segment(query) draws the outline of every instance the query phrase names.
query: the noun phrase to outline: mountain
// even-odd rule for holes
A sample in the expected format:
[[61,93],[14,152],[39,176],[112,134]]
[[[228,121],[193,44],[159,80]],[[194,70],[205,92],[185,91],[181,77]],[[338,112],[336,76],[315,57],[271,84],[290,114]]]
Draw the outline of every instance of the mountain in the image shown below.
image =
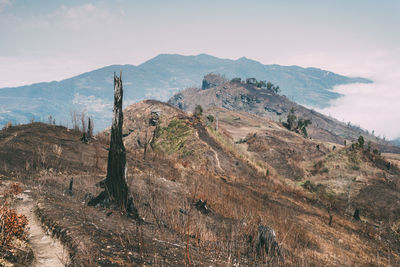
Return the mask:
[[293,108],[294,114],[298,119],[310,120],[312,124],[307,127],[308,136],[314,139],[340,144],[357,140],[360,135],[364,136],[366,142],[370,141],[378,144],[378,149],[387,152],[393,152],[400,153],[400,148],[389,144],[385,141],[380,139],[357,127],[349,125],[305,107],[289,100],[286,96],[278,94],[274,90],[265,88],[259,88],[255,85],[247,82],[229,81],[221,81],[220,76],[215,74],[208,74],[203,80],[203,85],[213,85],[202,87],[207,89],[193,88],[188,88],[174,95],[168,102],[168,103],[188,112],[192,112],[196,105],[200,105],[204,108],[217,107],[221,107],[229,110],[242,111],[277,121],[281,121],[286,122],[288,115]]
[[204,54],[193,56],[185,56],[173,54],[161,54],[138,66],[128,65],[113,65],[102,68],[60,81],[41,83],[12,88],[0,88],[0,124],[4,124],[10,121],[14,123],[21,123],[33,120],[46,120],[49,115],[64,124],[70,123],[70,112],[84,110],[94,118],[96,130],[105,129],[111,122],[113,91],[113,73],[122,71],[124,83],[124,103],[128,105],[141,100],[151,98],[165,101],[175,93],[188,87],[199,86],[202,78],[205,74],[212,72],[224,74],[227,78],[242,77],[240,78],[254,77],[260,80],[267,80],[279,85],[282,91],[288,98],[303,104],[315,107],[325,107],[329,105],[329,101],[341,95],[330,90],[335,86],[340,84],[357,83],[368,83],[372,81],[362,78],[352,78],[343,76],[327,71],[315,68],[304,68],[296,66],[264,65],[256,61],[243,57],[237,60],[223,59]]
[[400,146],[400,138],[397,138],[390,141],[390,142],[398,146]]

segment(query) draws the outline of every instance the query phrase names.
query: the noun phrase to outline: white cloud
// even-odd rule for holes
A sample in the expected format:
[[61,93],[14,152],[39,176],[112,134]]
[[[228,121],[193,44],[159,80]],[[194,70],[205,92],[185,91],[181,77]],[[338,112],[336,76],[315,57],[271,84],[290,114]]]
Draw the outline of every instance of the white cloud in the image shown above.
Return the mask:
[[112,108],[113,105],[111,101],[107,102],[92,95],[90,96],[85,96],[78,93],[75,93],[73,101],[74,106],[75,105],[79,105],[83,106],[84,110],[85,110],[90,113],[96,113],[100,115],[101,113],[101,115],[109,113]]
[[[393,47],[397,42],[385,43],[377,33],[366,27],[368,34],[364,35],[351,27],[356,26],[351,20],[346,28],[335,28],[338,32],[322,30],[314,26],[319,24],[313,22],[311,27],[300,20],[299,27],[286,17],[275,19],[273,24],[266,17],[250,15],[249,19],[237,20],[237,16],[226,16],[229,12],[221,13],[217,10],[205,19],[202,10],[196,8],[196,12],[175,12],[172,4],[161,8],[142,8],[135,4],[126,9],[127,15],[122,9],[114,8],[115,3],[109,5],[102,1],[71,6],[67,3],[51,11],[46,10],[46,14],[31,13],[22,15],[17,12],[2,12],[11,6],[16,0],[0,0],[0,36],[8,36],[0,44],[0,87],[15,86],[38,82],[64,79],[97,68],[112,64],[137,64],[161,53],[199,54],[206,53],[221,57],[232,58],[246,56],[266,64],[296,65],[321,68],[345,75],[360,76],[373,79],[376,83],[365,85],[349,85],[335,88],[346,95],[332,103],[333,106],[322,111],[339,119],[343,119],[389,137],[400,136],[400,129],[395,122],[399,121],[400,105],[396,102],[400,101],[400,51],[381,50],[369,53],[372,49],[388,47]],[[381,28],[381,32],[388,31],[394,37],[399,35],[390,28]],[[148,92],[150,96],[163,96],[156,90]],[[321,29],[326,21],[322,19],[321,23]],[[259,36],[254,39],[247,36]],[[102,103],[97,106],[101,110]]]
[[0,0],[0,14],[7,6],[11,6],[13,4],[14,0]]
[[101,25],[97,25],[101,27],[104,23],[120,21],[124,16],[123,10],[119,9],[111,11],[109,9],[103,8],[98,7],[92,4],[85,4],[77,6],[62,6],[51,13],[47,17],[47,19],[65,27],[68,27],[77,30],[91,26],[95,26],[98,22]]
[[392,139],[400,136],[400,57],[398,51],[376,51],[358,60],[358,64],[352,65],[348,64],[346,74],[361,76],[372,79],[375,82],[371,84],[354,84],[337,86],[334,90],[345,96],[332,102],[332,106],[319,111],[331,115],[340,120],[349,121],[371,131],[374,130],[376,134]]

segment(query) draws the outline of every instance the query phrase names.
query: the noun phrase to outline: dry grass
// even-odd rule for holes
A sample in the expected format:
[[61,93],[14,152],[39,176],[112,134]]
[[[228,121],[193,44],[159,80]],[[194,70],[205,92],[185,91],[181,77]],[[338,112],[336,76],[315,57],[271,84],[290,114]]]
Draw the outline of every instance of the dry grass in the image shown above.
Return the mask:
[[[128,182],[136,205],[145,222],[141,224],[128,219],[116,211],[86,206],[88,192],[95,196],[101,189],[94,185],[105,177],[107,149],[106,151],[107,135],[99,134],[94,142],[88,145],[80,143],[78,135],[63,133],[64,142],[53,141],[44,151],[32,146],[37,152],[34,156],[35,161],[40,162],[41,171],[31,179],[31,184],[43,206],[43,212],[63,229],[67,229],[71,237],[70,243],[77,247],[72,262],[86,266],[112,264],[123,266],[143,264],[150,265],[235,265],[254,266],[258,264],[268,263],[272,265],[302,266],[386,265],[399,263],[399,252],[385,232],[385,228],[375,226],[373,220],[353,221],[343,210],[344,199],[339,196],[340,205],[334,209],[328,194],[318,194],[306,191],[295,182],[285,178],[268,162],[262,161],[252,153],[242,153],[243,145],[235,145],[228,132],[215,133],[211,128],[204,131],[193,121],[192,144],[194,148],[201,148],[193,155],[200,156],[204,152],[212,161],[218,156],[220,168],[191,160],[157,150],[150,150],[146,160],[142,159],[142,148],[130,145],[132,140],[127,142]],[[327,181],[338,181],[337,176],[354,175],[361,172],[350,167],[357,163],[363,175],[368,177],[380,173],[372,163],[367,163],[361,155],[348,154],[345,150],[338,149],[333,152],[321,145],[322,152],[317,150],[314,141],[293,138],[291,145],[296,147],[295,161],[313,183]],[[262,258],[255,253],[254,247],[259,223],[273,227],[285,260],[284,264],[280,258]],[[193,204],[199,199],[206,200],[211,213],[202,214]],[[73,196],[65,194],[71,177],[75,178]],[[292,134],[281,133],[268,132],[286,140],[292,138]],[[20,146],[20,140],[13,138],[12,149]],[[328,225],[329,214],[333,215],[332,227]],[[49,168],[60,170],[64,165],[66,169],[61,174]],[[352,188],[351,201],[357,197]],[[278,137],[269,145],[279,144]],[[45,128],[50,132],[58,128]],[[25,166],[25,161],[21,161],[21,166]],[[312,175],[312,167],[317,171]],[[321,159],[321,164],[314,166]],[[72,165],[65,165],[66,160]],[[321,171],[326,167],[328,172]],[[267,169],[271,173],[266,176]]]

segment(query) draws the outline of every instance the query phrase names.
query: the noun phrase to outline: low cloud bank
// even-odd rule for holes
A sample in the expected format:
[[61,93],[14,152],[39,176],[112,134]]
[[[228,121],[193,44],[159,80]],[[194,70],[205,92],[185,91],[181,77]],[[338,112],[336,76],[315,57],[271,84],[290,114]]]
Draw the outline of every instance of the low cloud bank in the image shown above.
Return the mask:
[[337,86],[334,90],[344,95],[344,96],[333,101],[329,107],[318,111],[332,116],[336,118],[359,126],[370,131],[374,131],[376,135],[392,139],[400,137],[400,56],[396,53],[390,53],[381,51],[366,56],[365,60],[359,62],[359,67],[355,66],[347,71],[355,76],[360,76],[368,78],[375,82],[371,84],[353,84]]

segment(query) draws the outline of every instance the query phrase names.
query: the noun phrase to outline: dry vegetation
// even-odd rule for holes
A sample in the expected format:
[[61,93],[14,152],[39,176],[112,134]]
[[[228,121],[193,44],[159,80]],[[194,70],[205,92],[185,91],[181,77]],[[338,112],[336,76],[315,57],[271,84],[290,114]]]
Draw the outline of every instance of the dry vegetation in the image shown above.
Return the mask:
[[28,225],[28,219],[23,215],[18,213],[12,206],[14,203],[16,198],[22,191],[22,190],[18,183],[13,183],[9,185],[2,185],[0,179],[0,187],[1,191],[0,198],[0,266],[10,266],[12,262],[23,265],[28,265],[32,262],[33,254],[29,244],[27,242],[26,226]]
[[[206,110],[200,119],[188,115],[172,107],[156,101],[144,101],[128,108],[125,112],[125,145],[127,149],[128,181],[135,203],[144,222],[137,222],[116,211],[103,208],[87,207],[91,195],[96,195],[102,190],[95,186],[105,176],[108,136],[106,131],[87,144],[81,142],[79,133],[62,127],[35,123],[21,126],[12,126],[0,132],[0,169],[5,178],[21,181],[34,192],[39,203],[37,213],[45,225],[69,247],[72,266],[126,266],[141,265],[164,266],[255,266],[264,264],[290,266],[395,266],[400,264],[399,174],[394,166],[388,169],[386,160],[380,156],[342,146],[306,139],[282,128],[279,124],[247,114],[219,109],[219,130],[215,132],[215,122],[207,123],[207,115],[215,115],[217,109]],[[259,223],[273,228],[283,256],[264,256],[256,254],[255,245]],[[154,110],[160,111],[159,124],[149,125],[148,120]],[[200,199],[207,202],[208,212],[197,208],[195,204]],[[361,222],[351,218],[355,208],[361,209]],[[74,180],[73,194],[69,195],[67,191],[72,176]],[[149,145],[145,159],[143,155],[146,141]],[[330,215],[334,218],[329,226]]]

